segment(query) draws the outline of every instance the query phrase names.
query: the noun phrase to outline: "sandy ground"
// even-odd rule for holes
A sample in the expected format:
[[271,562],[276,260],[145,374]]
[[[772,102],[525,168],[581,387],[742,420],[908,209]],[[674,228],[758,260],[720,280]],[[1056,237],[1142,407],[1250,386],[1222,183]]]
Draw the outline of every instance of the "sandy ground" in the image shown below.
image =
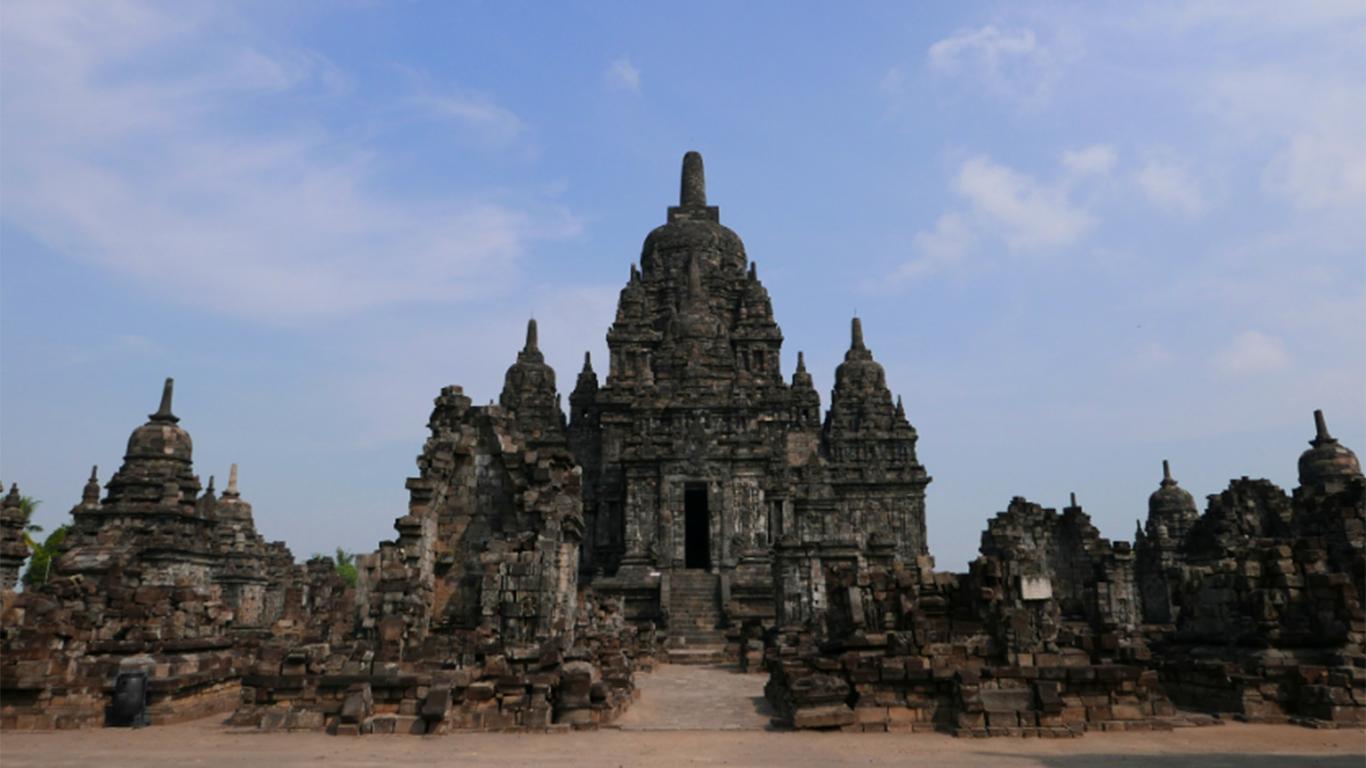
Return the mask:
[[766,730],[768,715],[761,698],[764,677],[734,674],[725,670],[665,666],[641,679],[642,697],[616,728],[597,731],[548,734],[460,734],[432,737],[396,736],[332,737],[318,733],[261,733],[227,729],[218,717],[188,723],[135,730],[105,729],[71,732],[7,733],[0,737],[0,767],[123,766],[297,766],[448,765],[477,768],[485,766],[770,766],[786,768],[816,768],[820,766],[984,766],[1054,768],[1197,766],[1201,768],[1307,768],[1314,766],[1361,768],[1366,765],[1366,730],[1325,730],[1232,723],[1215,727],[1178,729],[1172,732],[1094,733],[1078,739],[959,739],[939,734],[893,734],[795,733]]

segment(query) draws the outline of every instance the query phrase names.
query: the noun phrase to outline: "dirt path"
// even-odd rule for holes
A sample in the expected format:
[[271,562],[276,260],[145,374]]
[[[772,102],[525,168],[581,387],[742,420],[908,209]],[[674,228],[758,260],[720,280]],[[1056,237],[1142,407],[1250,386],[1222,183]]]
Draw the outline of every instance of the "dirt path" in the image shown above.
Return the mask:
[[745,675],[726,667],[669,665],[665,663],[651,673],[637,678],[641,696],[618,722],[620,729],[631,731],[690,731],[765,730],[773,714],[762,694],[767,675]]
[[1161,732],[1094,733],[1078,739],[958,739],[940,734],[862,734],[765,731],[769,716],[761,697],[765,677],[742,675],[723,668],[663,666],[638,680],[643,694],[616,729],[550,734],[470,733],[431,737],[397,736],[333,737],[318,733],[260,733],[226,729],[219,717],[170,726],[0,735],[0,768],[92,768],[96,766],[179,766],[272,768],[449,765],[464,768],[502,768],[506,766],[599,767],[770,766],[777,768],[823,768],[827,766],[909,767],[916,766],[1028,768],[1166,768],[1176,766],[1207,768],[1362,768],[1366,763],[1366,731],[1237,724]]

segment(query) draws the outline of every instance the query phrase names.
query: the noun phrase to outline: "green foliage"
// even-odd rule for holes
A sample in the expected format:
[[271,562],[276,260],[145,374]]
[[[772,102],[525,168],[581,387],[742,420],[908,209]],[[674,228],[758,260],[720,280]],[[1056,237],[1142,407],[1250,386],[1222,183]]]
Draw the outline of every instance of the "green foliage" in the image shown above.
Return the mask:
[[28,586],[34,586],[45,583],[49,578],[52,559],[57,555],[61,545],[70,529],[70,525],[61,525],[39,543],[25,532],[25,541],[32,553],[22,579],[24,584]]
[[335,556],[331,557],[317,553],[310,556],[310,561],[320,559],[325,560],[333,564],[337,574],[348,586],[352,587],[356,585],[358,576],[354,553],[347,553],[343,548],[337,547]]
[[347,553],[340,546],[336,550],[335,560],[337,573],[348,586],[353,587],[356,585],[358,576],[354,553]]

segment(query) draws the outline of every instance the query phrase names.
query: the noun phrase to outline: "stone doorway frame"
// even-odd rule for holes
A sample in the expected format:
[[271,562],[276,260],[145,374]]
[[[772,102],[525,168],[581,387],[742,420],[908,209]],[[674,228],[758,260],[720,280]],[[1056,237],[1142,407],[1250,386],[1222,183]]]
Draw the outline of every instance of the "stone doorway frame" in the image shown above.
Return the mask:
[[712,563],[710,504],[710,490],[707,482],[685,482],[683,490],[684,565],[686,569],[710,570]]

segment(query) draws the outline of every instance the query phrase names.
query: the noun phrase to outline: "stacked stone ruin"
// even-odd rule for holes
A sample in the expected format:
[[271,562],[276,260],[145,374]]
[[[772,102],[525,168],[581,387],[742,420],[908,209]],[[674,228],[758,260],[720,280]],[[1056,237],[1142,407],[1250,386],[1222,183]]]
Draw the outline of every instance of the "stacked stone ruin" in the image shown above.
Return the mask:
[[[115,676],[122,670],[150,671],[149,710],[155,722],[173,722],[231,708],[237,701],[239,679],[260,639],[259,628],[267,627],[283,609],[283,594],[295,577],[292,556],[280,541],[267,546],[255,531],[250,507],[238,498],[235,477],[222,501],[202,491],[192,465],[192,440],[172,411],[173,381],[167,379],[159,409],[130,436],[122,466],[107,483],[103,500],[95,469],[71,513],[70,530],[43,583],[4,596],[0,680],[0,726],[7,728],[77,727],[102,724]],[[268,551],[284,567],[265,568]]]
[[944,731],[962,735],[1073,736],[1089,730],[1149,730],[1218,722],[1220,717],[1329,726],[1366,724],[1366,480],[1355,455],[1329,435],[1321,412],[1292,495],[1263,480],[1237,479],[1202,512],[1166,467],[1133,543],[1104,539],[1075,498],[1060,512],[1017,498],[989,522],[968,573],[938,573],[926,547],[925,490],[931,479],[917,457],[917,434],[854,318],[826,413],[800,351],[790,380],[781,371],[782,334],[756,266],[707,200],[701,156],[685,155],[679,203],[646,239],[607,334],[607,375],[600,381],[587,354],[568,399],[567,419],[533,319],[496,403],[477,407],[458,385],[440,390],[395,538],[357,559],[354,585],[325,557],[298,564],[283,543],[263,540],[232,468],[222,495],[193,474],[191,439],[171,410],[171,381],[156,412],[131,435],[123,464],[102,490],[93,471],[47,580],[13,592],[26,549],[20,495],[13,487],[0,508],[0,729],[100,725],[120,672],[149,672],[152,724],[230,710],[236,726],[356,733],[594,728],[618,716],[635,696],[634,677],[655,662],[737,662],[741,670],[769,674],[766,692],[782,726],[867,731]]

